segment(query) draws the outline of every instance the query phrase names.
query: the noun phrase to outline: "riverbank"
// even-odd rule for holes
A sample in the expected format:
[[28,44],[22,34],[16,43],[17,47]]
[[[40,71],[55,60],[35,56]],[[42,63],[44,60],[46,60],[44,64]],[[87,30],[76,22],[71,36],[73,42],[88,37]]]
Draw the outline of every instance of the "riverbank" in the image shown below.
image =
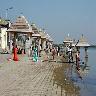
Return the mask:
[[[74,83],[69,80],[68,76],[71,76],[69,70],[70,72],[70,65],[66,63],[61,63],[56,61],[62,61],[62,56],[57,56],[55,57],[55,61],[50,61],[46,59],[44,62],[40,62],[42,61],[40,59],[43,58],[43,59],[47,56],[41,57],[37,63],[36,62],[32,62],[31,58],[30,58],[25,55],[21,56],[19,56],[20,61],[15,62],[12,60],[7,61],[4,63],[0,65],[0,96],[65,96],[69,94],[70,96],[72,95],[76,95],[78,96],[79,92],[79,90],[78,86],[74,85]],[[64,58],[63,59],[64,61]]]

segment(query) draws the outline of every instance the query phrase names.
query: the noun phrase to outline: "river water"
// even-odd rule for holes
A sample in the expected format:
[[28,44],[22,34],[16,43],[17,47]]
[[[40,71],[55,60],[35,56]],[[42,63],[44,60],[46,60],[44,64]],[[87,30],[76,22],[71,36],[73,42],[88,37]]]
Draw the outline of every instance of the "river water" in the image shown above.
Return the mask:
[[80,96],[96,96],[96,60],[95,62],[96,58],[96,48],[89,48],[88,51],[88,58],[86,59],[85,60],[84,49],[81,49],[80,52],[81,56],[80,54],[83,63],[84,60],[84,63],[85,61],[88,67],[86,68],[87,70],[83,76],[82,75],[82,80],[80,79],[78,79],[75,83],[79,86],[80,90]]
[[96,61],[95,63],[96,57],[96,49],[94,48],[89,48],[88,51],[88,58],[85,58],[85,51],[82,47],[82,49],[80,49],[80,69],[79,71],[77,70],[75,65],[77,64],[74,63],[70,64],[72,63],[67,64],[69,63],[62,63],[62,66],[56,68],[53,73],[54,81],[55,83],[56,81],[57,86],[60,86],[61,88],[61,96],[96,96]]

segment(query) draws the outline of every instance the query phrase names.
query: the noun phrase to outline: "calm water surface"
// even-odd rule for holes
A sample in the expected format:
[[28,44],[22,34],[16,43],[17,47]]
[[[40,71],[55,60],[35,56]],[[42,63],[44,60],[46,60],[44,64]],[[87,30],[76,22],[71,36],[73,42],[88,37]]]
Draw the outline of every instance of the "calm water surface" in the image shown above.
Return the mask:
[[[80,90],[80,96],[96,96],[96,48],[89,48],[88,51],[88,60],[86,62],[89,67],[86,68],[90,70],[87,70],[87,71],[86,75],[85,73],[81,81],[79,78],[76,83],[78,86],[79,84]],[[84,54],[84,49],[81,49],[81,57],[82,61],[86,60],[84,58],[85,55]]]
[[[94,48],[89,48],[88,51],[88,58],[85,58],[85,51],[83,47],[81,50],[80,48],[80,63],[81,61],[80,66],[81,70],[77,71],[76,68],[75,64],[74,63],[70,64],[72,63],[67,64],[69,63],[62,63],[62,66],[55,68],[53,72],[53,77],[54,77],[53,81],[56,82],[57,86],[60,86],[61,90],[61,95],[59,96],[96,96],[96,64],[95,59],[96,61],[96,49]],[[84,66],[86,65],[87,67]]]

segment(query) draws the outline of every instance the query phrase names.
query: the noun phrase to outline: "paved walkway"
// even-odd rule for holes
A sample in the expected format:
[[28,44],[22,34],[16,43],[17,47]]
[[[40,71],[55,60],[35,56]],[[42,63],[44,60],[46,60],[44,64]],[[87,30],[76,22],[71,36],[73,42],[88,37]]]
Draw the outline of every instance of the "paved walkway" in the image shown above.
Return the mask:
[[[69,66],[63,65],[58,63],[53,61],[49,62],[50,61],[41,62],[41,60],[40,60],[36,63],[32,62],[31,58],[30,58],[25,55],[19,57],[20,59],[20,61],[14,62],[13,60],[7,61],[4,63],[0,65],[0,96],[72,96],[79,96],[76,94],[79,94],[78,90],[79,90],[74,84],[69,81],[66,82],[66,76],[64,74],[64,69],[68,67]],[[58,60],[59,56],[58,58],[57,56],[55,60]],[[45,55],[44,57],[40,57],[44,59]]]

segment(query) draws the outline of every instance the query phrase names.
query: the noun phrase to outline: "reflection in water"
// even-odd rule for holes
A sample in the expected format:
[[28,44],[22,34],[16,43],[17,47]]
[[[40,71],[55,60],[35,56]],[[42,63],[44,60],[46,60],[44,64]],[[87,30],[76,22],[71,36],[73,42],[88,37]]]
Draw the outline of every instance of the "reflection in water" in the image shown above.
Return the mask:
[[84,83],[83,78],[84,77],[85,77],[87,73],[88,75],[88,67],[87,62],[88,64],[88,58],[85,58],[83,63],[80,64],[80,68],[79,72],[76,68],[76,65],[74,64],[67,64],[69,63],[60,64],[62,65],[54,69],[53,74],[53,80],[54,84],[58,84],[56,85],[61,87],[61,96],[63,96],[63,92],[65,95],[66,96],[80,96],[80,88],[77,84],[76,82],[78,81],[74,79],[77,79],[75,78],[74,77],[74,73],[76,78],[77,75],[77,78],[81,78],[79,80],[83,81],[81,82]]
[[87,66],[88,62],[88,57],[85,57],[85,66]]
[[61,96],[64,96],[62,95],[64,91],[65,95],[66,96],[79,96],[79,92],[80,90],[79,86],[78,86],[75,84],[74,83],[69,77],[67,74],[69,71],[68,71],[70,67],[70,65],[68,64],[62,64],[62,66],[58,66],[60,67],[54,69],[53,76],[53,78],[54,84],[58,84],[56,85],[61,87]]
[[88,57],[85,57],[84,60],[84,62],[81,62],[80,65],[80,69],[78,71],[75,66],[75,64],[73,68],[75,71],[73,72],[77,74],[74,75],[78,74],[77,75],[83,82],[83,77],[84,79],[86,75],[87,76],[89,70],[88,61]]
[[81,75],[85,75],[84,76],[88,74],[89,69],[88,62],[88,57],[85,57],[84,59],[84,63],[80,65],[80,71]]

